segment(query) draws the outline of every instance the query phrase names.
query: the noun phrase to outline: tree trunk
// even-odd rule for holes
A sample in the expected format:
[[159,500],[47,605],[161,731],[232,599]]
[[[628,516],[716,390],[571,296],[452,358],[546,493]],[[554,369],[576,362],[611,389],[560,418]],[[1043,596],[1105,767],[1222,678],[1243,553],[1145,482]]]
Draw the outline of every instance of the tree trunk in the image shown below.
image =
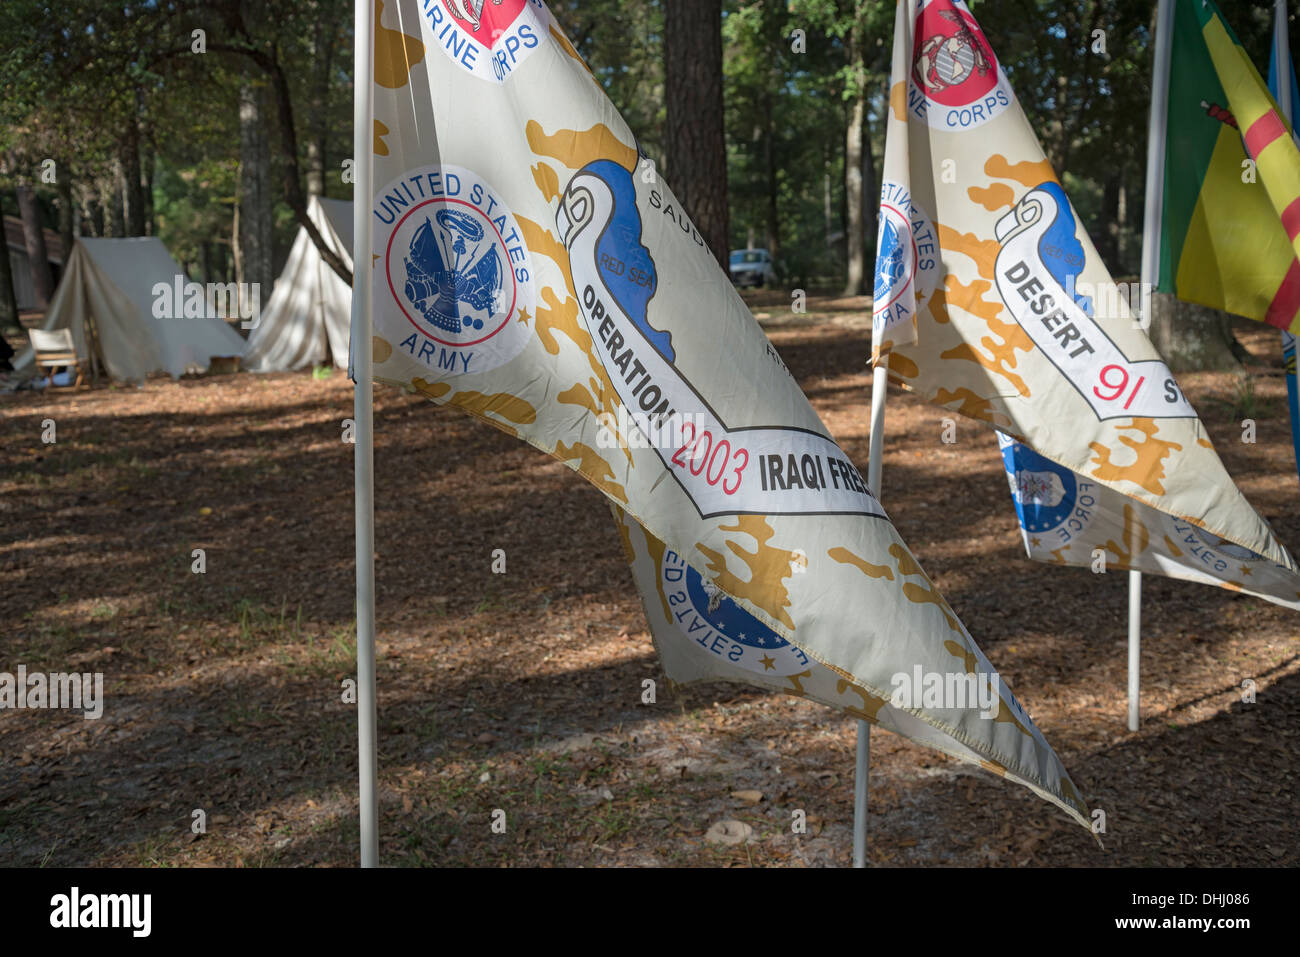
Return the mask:
[[307,128],[306,186],[308,196],[323,196],[325,192],[325,170],[328,133],[330,80],[332,67],[332,30],[328,29],[323,19],[317,19],[315,23],[313,38],[313,54],[312,81],[308,104]]
[[[240,285],[244,280],[244,260],[241,245],[241,206],[237,201],[233,206],[230,238],[231,266],[233,273],[233,280]],[[236,173],[236,195],[238,196],[242,189],[242,169]]]
[[258,283],[261,302],[266,303],[272,291],[273,276],[271,169],[270,152],[266,134],[266,121],[262,87],[252,81],[247,69],[240,90],[240,156],[239,217],[238,236],[244,283]]
[[779,179],[775,156],[774,142],[776,135],[774,124],[774,113],[772,96],[769,92],[764,98],[764,134],[765,150],[764,154],[767,192],[767,243],[770,256],[775,265],[781,253],[781,238],[779,208]]
[[1102,198],[1102,228],[1098,231],[1097,242],[1097,249],[1104,263],[1113,275],[1121,275],[1121,269],[1118,255],[1119,243],[1119,227],[1120,175],[1117,170],[1111,172],[1105,179]]
[[1127,220],[1127,184],[1122,170],[1121,169],[1116,208],[1116,257],[1121,272],[1129,275],[1128,260],[1128,251],[1126,242]]
[[155,155],[151,146],[147,142],[142,145],[140,152],[140,184],[142,204],[143,231],[141,235],[155,236],[157,232],[155,210],[153,198],[153,190]]
[[37,308],[43,311],[47,308],[53,293],[53,277],[49,264],[38,199],[31,185],[21,184],[16,189],[26,248],[36,301]]
[[834,248],[832,237],[834,227],[830,164],[828,160],[823,175],[823,206],[825,242],[828,256],[833,258]]
[[93,182],[89,184],[83,184],[81,189],[83,210],[82,223],[82,234],[95,238],[104,237],[104,211],[100,191]]
[[863,215],[863,151],[865,108],[865,95],[859,95],[851,103],[846,131],[845,148],[845,186],[847,275],[843,295],[853,297],[864,293],[866,272],[865,235]]
[[863,192],[862,201],[864,274],[871,274],[873,270],[877,241],[880,189],[877,179],[870,122],[870,112],[866,111],[863,118],[862,157]]
[[1226,314],[1214,309],[1180,301],[1170,294],[1153,294],[1152,320],[1148,333],[1158,352],[1174,372],[1213,370],[1239,370],[1241,366],[1234,354],[1234,338]]
[[[4,249],[0,251],[0,332],[20,327],[11,263],[7,243]],[[3,204],[0,202],[0,224],[3,223],[4,213]]]
[[201,241],[200,253],[201,267],[203,280],[205,284],[219,281],[215,271],[213,251],[213,243],[207,240]]
[[141,186],[141,168],[139,146],[139,134],[136,120],[133,116],[128,123],[120,144],[119,161],[119,187],[122,191],[123,198],[124,236],[136,237],[145,235],[145,216],[143,192]]
[[113,167],[114,171],[110,184],[106,187],[105,204],[108,208],[108,221],[106,225],[108,233],[111,237],[120,238],[125,236],[125,220],[123,214],[123,196],[121,186],[121,176],[120,163],[116,160]]
[[59,230],[61,249],[61,261],[65,269],[70,256],[74,241],[75,207],[71,182],[66,173],[67,165],[63,165],[64,175],[60,177],[57,187],[59,206]]
[[664,40],[667,161],[675,192],[705,242],[724,269],[728,266],[729,245],[726,150],[724,129],[721,24],[721,0],[664,0]]

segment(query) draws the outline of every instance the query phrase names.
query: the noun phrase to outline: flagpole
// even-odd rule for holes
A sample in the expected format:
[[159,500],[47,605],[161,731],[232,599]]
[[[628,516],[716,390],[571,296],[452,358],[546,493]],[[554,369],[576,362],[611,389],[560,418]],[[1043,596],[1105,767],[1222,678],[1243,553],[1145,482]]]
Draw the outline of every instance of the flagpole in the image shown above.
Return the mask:
[[1294,105],[1291,101],[1292,88],[1291,81],[1292,72],[1289,47],[1286,0],[1275,0],[1275,20],[1273,33],[1274,53],[1273,60],[1275,65],[1276,85],[1275,98],[1284,119],[1291,124]]
[[372,58],[373,54],[373,3],[369,0],[355,0],[353,199],[354,227],[352,311],[352,360],[354,379],[354,495],[355,503],[357,704],[360,840],[360,863],[363,868],[378,866],[377,768],[377,722],[375,652],[373,408],[372,327],[372,220],[369,213],[373,192],[372,156],[373,110]]
[[[1154,288],[1159,276],[1161,225],[1163,210],[1163,195],[1169,74],[1172,46],[1173,0],[1158,0],[1147,158],[1143,247],[1140,282],[1144,295],[1139,297],[1148,314],[1141,317],[1148,328],[1154,309]],[[1128,727],[1131,732],[1139,728],[1141,600],[1142,577],[1140,571],[1129,571],[1128,651]],[[1152,290],[1150,297],[1144,294],[1147,289]]]
[[[860,718],[857,723],[857,746],[856,751],[853,867],[866,868],[866,837],[868,797],[870,740],[871,723]],[[882,469],[884,412],[887,393],[887,370],[883,360],[873,368],[868,471],[868,487],[879,500]]]

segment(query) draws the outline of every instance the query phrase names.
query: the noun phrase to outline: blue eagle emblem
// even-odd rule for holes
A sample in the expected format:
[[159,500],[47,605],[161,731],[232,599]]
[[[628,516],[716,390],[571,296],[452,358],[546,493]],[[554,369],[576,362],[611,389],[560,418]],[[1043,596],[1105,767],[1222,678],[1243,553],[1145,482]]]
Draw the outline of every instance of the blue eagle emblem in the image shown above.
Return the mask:
[[877,259],[874,287],[874,298],[879,299],[886,298],[891,290],[904,278],[905,260],[903,243],[900,237],[898,228],[891,220],[882,218],[879,252]]
[[407,299],[430,325],[451,333],[482,329],[486,319],[490,319],[500,310],[505,280],[505,271],[496,245],[481,223],[467,212],[443,207],[417,228],[410,242],[409,254],[404,260],[406,279],[404,290]]

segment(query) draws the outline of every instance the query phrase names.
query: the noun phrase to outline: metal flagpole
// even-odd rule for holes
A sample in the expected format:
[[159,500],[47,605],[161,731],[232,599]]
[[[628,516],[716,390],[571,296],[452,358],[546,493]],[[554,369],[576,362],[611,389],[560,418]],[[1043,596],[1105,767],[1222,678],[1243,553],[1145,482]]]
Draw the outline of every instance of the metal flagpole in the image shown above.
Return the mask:
[[[1293,70],[1290,56],[1286,0],[1275,0],[1275,14],[1270,79],[1274,96],[1282,116],[1292,128],[1293,139],[1300,145],[1300,137],[1296,136],[1293,121]],[[1298,469],[1300,469],[1300,414],[1297,414],[1296,395],[1297,383],[1294,365],[1286,370],[1289,409],[1294,452]],[[1293,361],[1296,351],[1296,340],[1289,330],[1280,330],[1280,336],[1285,366],[1289,354]]]
[[[866,841],[870,739],[871,722],[859,719],[857,723],[857,743],[856,754],[853,867],[866,868]],[[883,362],[873,368],[869,447],[868,485],[873,495],[879,498],[881,481],[883,446],[883,425],[887,385],[887,370]]]
[[[1161,226],[1162,218],[1169,75],[1172,45],[1173,0],[1158,0],[1153,70],[1152,99],[1149,120],[1143,246],[1140,282],[1144,294],[1140,297],[1146,312],[1142,319],[1149,324],[1154,305],[1154,287],[1159,275]],[[1129,571],[1128,654],[1128,728],[1135,732],[1139,725],[1141,593],[1141,572]],[[1152,290],[1150,297],[1145,295],[1146,290]]]
[[1275,0],[1274,47],[1273,59],[1276,73],[1276,85],[1275,98],[1284,119],[1291,124],[1294,105],[1291,101],[1292,87],[1291,82],[1292,70],[1289,46],[1286,0]]
[[371,261],[372,221],[369,212],[373,196],[372,149],[373,126],[372,39],[374,4],[369,0],[356,0],[354,74],[354,224],[351,352],[354,378],[354,495],[355,503],[358,749],[361,867],[376,867],[378,860],[377,771],[377,720],[375,658],[373,406]]
[[[1286,0],[1275,0],[1273,40],[1273,49],[1270,63],[1269,84],[1282,116],[1291,127],[1293,140],[1300,146],[1300,137],[1296,133],[1293,122],[1293,83],[1294,73],[1290,56]],[[1294,453],[1298,470],[1300,468],[1300,411],[1297,407],[1297,383],[1295,366],[1296,338],[1289,330],[1283,329],[1280,334],[1288,396],[1288,404]]]

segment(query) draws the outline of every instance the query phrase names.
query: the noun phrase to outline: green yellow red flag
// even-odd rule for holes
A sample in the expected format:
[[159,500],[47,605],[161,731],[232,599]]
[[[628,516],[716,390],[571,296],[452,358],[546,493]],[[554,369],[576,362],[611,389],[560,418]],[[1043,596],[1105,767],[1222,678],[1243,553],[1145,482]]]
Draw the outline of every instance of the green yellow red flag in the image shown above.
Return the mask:
[[1264,322],[1293,333],[1300,332],[1300,202],[1300,154],[1268,88],[1213,2],[1195,0],[1175,3],[1168,103],[1160,266],[1158,288],[1177,297]]

